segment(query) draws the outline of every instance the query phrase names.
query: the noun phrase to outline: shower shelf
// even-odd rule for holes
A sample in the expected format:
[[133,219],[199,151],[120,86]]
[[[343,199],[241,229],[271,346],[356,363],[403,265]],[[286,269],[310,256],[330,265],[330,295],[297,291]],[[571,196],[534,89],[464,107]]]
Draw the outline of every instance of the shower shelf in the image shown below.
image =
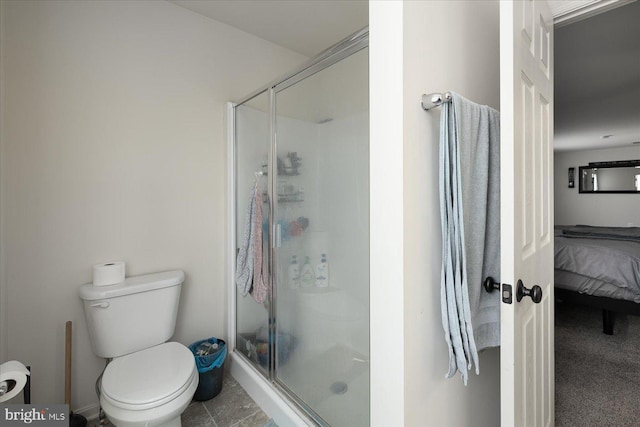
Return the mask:
[[278,195],[278,202],[281,203],[289,203],[300,202],[304,202],[304,193],[299,192],[297,193],[290,194],[284,195]]
[[339,292],[341,290],[337,287],[333,286],[322,287],[318,287],[312,286],[314,287],[304,288],[305,287],[296,288],[300,293],[307,294],[326,294],[335,292]]
[[[300,192],[299,193],[283,195],[278,195],[278,203],[300,203],[305,201],[304,197],[304,193]],[[262,195],[263,202],[268,204],[269,200],[268,193],[264,192]]]

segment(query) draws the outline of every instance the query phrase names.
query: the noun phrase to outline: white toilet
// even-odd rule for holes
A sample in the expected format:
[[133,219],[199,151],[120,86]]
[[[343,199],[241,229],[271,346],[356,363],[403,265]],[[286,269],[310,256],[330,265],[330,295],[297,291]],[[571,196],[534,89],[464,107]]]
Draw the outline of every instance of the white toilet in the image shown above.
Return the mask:
[[190,403],[198,385],[199,377],[193,354],[185,345],[174,342],[166,342],[173,334],[177,315],[179,298],[184,276],[182,271],[178,270],[127,278],[122,284],[107,286],[82,285],[78,293],[83,301],[93,351],[97,356],[114,359],[107,365],[102,377],[100,403],[108,418],[114,425],[123,427],[134,426],[181,426],[180,415]]

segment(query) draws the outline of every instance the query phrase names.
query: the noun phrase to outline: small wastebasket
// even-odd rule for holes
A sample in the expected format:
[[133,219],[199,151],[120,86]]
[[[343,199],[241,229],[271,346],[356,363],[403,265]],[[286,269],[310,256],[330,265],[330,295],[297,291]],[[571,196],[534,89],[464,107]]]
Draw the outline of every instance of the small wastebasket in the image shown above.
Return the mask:
[[189,348],[194,355],[196,364],[199,374],[199,383],[193,399],[199,401],[205,401],[211,399],[219,394],[222,387],[224,364],[227,352],[226,344],[223,340],[212,337],[207,339],[198,341],[191,344]]

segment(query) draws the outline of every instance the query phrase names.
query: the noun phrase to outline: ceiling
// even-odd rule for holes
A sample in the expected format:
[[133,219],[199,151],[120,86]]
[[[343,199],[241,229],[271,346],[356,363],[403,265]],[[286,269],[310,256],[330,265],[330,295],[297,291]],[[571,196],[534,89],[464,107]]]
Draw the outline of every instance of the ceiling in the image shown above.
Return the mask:
[[[635,141],[640,141],[640,2],[633,2],[595,16],[555,29],[555,92],[554,96],[555,112],[555,149],[559,151],[630,146]],[[607,138],[602,137],[606,135],[613,135]]]
[[173,3],[216,20],[222,22],[309,57],[313,57],[338,42],[368,25],[368,0],[308,0],[302,1],[278,0],[169,0]]
[[[640,23],[640,2],[601,0],[563,0],[550,2],[556,22],[555,38],[555,149],[561,151],[628,146],[635,141],[640,141]],[[368,1],[364,0],[183,0],[169,0],[175,4],[242,30],[311,58],[330,46],[368,25]]]

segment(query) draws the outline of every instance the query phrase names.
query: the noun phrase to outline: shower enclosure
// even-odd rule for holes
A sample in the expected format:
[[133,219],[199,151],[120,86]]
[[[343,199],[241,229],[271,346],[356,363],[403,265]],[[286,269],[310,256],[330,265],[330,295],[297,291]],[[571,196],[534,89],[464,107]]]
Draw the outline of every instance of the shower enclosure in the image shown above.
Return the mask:
[[263,381],[292,406],[320,425],[345,426],[367,426],[369,422],[369,158],[368,30],[363,30],[326,51],[303,68],[255,93],[232,107],[233,145],[233,188],[230,195],[235,223],[232,232],[233,260],[244,247],[250,198],[257,185],[256,205],[262,204],[262,241],[254,242],[253,248],[262,247],[262,259],[269,289],[266,300],[262,301],[254,290],[246,294],[234,284],[232,331],[235,358],[250,367],[256,381]]

